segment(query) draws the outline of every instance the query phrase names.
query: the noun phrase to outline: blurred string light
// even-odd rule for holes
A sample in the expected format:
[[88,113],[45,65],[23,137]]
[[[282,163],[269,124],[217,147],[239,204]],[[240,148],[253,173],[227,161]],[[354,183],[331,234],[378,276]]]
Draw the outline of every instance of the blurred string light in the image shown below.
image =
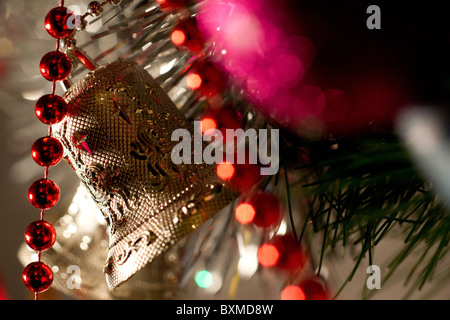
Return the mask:
[[201,288],[209,288],[213,283],[213,276],[209,271],[205,270],[201,270],[196,273],[195,278],[194,278],[197,285]]
[[212,294],[217,292],[222,286],[223,282],[222,276],[217,272],[212,272],[208,270],[204,269],[197,272],[194,277],[194,280],[196,284],[199,288],[205,289],[208,293]]
[[428,107],[416,107],[406,109],[400,113],[397,119],[397,128],[405,144],[418,167],[426,177],[428,177],[437,193],[441,196],[448,207],[450,207],[450,173],[449,169],[450,149],[450,140],[447,133],[446,124],[447,116],[435,109]]
[[248,279],[252,277],[254,275],[258,268],[258,264],[257,253],[258,247],[255,245],[249,245],[242,251],[240,257],[238,265],[238,272],[243,279]]
[[237,271],[239,275],[242,279],[250,279],[254,275],[257,270],[259,265],[257,255],[258,246],[253,242],[255,236],[258,237],[258,235],[253,233],[248,230],[244,230],[236,234],[236,239],[238,247],[239,255],[239,261],[237,267]]

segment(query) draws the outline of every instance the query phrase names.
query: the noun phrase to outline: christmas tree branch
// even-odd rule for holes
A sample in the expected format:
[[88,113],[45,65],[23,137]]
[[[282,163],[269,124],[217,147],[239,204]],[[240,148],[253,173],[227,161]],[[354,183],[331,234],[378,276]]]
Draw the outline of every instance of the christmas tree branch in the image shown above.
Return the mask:
[[[383,281],[387,281],[402,263],[420,246],[424,247],[424,254],[412,268],[404,284],[410,286],[410,290],[420,290],[426,282],[432,280],[438,263],[448,252],[450,225],[450,216],[415,168],[407,152],[402,146],[394,134],[372,134],[354,139],[346,139],[330,142],[299,141],[283,157],[289,160],[295,147],[308,149],[311,163],[292,165],[292,170],[301,170],[311,172],[298,181],[292,181],[289,186],[302,186],[303,192],[312,198],[310,209],[306,216],[298,238],[301,242],[309,231],[308,226],[312,225],[312,235],[322,232],[322,242],[318,266],[318,274],[320,272],[326,250],[334,249],[340,242],[344,248],[348,243],[361,244],[361,249],[356,258],[355,265],[342,287],[338,290],[338,294],[353,277],[364,257],[368,256],[369,264],[373,263],[373,250],[395,227],[399,227],[405,235],[405,245],[389,265],[389,271]],[[409,282],[420,269],[414,284]],[[314,176],[316,180],[311,182],[303,179]],[[338,143],[338,149],[329,146]],[[291,202],[289,190],[288,198]]]

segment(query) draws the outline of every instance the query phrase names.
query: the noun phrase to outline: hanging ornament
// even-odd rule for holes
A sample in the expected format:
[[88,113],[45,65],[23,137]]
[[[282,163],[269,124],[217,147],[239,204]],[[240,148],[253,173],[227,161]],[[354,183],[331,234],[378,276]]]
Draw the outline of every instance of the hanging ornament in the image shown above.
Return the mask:
[[[185,128],[193,137],[193,126],[176,107],[156,81],[134,61],[119,60],[98,68],[76,83],[65,93],[69,111],[64,122],[60,125],[55,134],[62,142],[67,152],[67,159],[95,199],[106,220],[109,231],[110,242],[105,270],[108,286],[115,288],[199,226],[232,200],[235,196],[216,175],[215,166],[202,164],[174,164],[171,158],[171,150],[179,142],[171,140],[172,131]],[[118,104],[122,112],[116,112]]]

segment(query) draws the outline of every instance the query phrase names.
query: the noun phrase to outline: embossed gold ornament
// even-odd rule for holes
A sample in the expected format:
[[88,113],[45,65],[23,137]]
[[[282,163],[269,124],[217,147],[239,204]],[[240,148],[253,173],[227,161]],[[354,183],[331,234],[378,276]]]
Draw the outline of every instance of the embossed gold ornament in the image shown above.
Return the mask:
[[170,157],[172,149],[177,142],[171,141],[171,134],[175,129],[184,128],[193,133],[193,126],[176,107],[164,91],[150,75],[135,62],[120,60],[101,67],[90,73],[67,91],[68,114],[65,122],[58,126],[55,135],[60,138],[66,149],[66,158],[89,191],[104,216],[109,232],[109,244],[107,261],[104,268],[109,288],[115,288],[195,229],[229,203],[236,195],[228,190],[216,176],[214,167],[203,164],[174,164]]

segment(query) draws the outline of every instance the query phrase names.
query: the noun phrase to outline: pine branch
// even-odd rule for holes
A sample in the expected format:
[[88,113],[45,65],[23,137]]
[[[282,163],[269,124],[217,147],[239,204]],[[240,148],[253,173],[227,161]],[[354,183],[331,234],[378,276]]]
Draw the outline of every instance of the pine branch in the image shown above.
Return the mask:
[[[366,136],[338,141],[338,150],[331,150],[329,141],[324,142],[300,141],[293,145],[292,149],[306,147],[310,153],[311,163],[292,165],[293,170],[312,171],[317,181],[312,182],[292,181],[290,186],[301,185],[305,193],[312,196],[313,202],[302,227],[299,240],[303,240],[308,232],[309,223],[312,222],[312,237],[322,232],[322,243],[318,267],[320,273],[324,255],[326,250],[335,248],[340,242],[344,248],[348,243],[361,244],[360,252],[356,258],[355,266],[338,292],[338,295],[353,277],[363,258],[367,255],[372,265],[374,248],[397,226],[404,232],[405,246],[391,262],[388,274],[383,277],[385,283],[405,260],[422,246],[425,253],[411,269],[409,276],[405,279],[405,285],[409,286],[410,293],[420,289],[433,278],[437,265],[448,252],[450,225],[450,216],[413,165],[406,150],[402,147],[396,136],[389,134],[371,134]],[[288,159],[292,156],[284,154],[284,159]]]

